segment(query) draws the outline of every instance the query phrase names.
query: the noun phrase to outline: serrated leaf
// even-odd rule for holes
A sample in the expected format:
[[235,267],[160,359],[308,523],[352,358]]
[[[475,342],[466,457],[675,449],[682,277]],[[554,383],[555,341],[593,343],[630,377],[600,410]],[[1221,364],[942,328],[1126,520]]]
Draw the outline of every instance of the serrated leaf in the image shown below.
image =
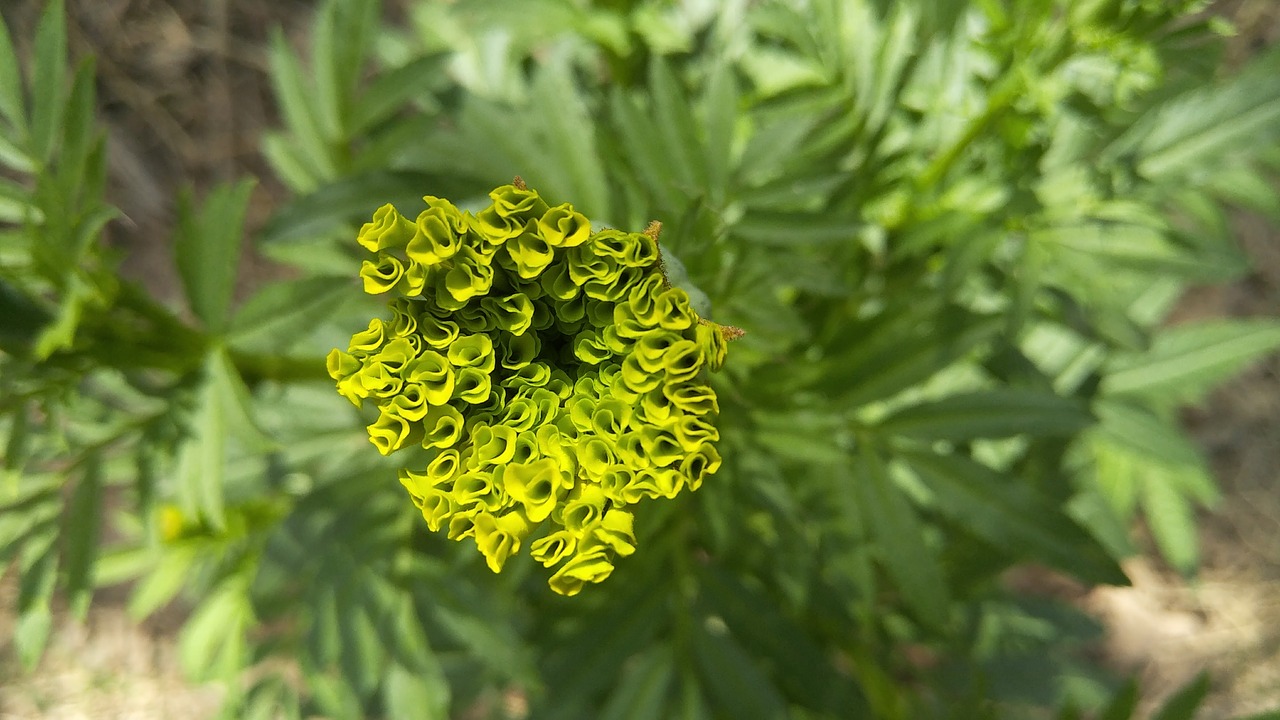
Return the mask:
[[62,126],[63,103],[66,94],[67,56],[67,41],[63,0],[52,0],[45,8],[36,30],[30,129],[32,154],[41,165],[47,165],[51,157]]
[[218,334],[225,330],[234,290],[248,203],[254,184],[248,179],[233,185],[221,185],[211,192],[198,210],[189,193],[183,193],[179,200],[177,235],[175,241],[175,258],[191,309],[211,333]]
[[892,482],[880,458],[871,449],[865,449],[858,455],[860,470],[857,476],[846,479],[853,485],[864,520],[876,542],[881,565],[901,593],[902,601],[922,624],[941,631],[949,625],[950,593],[937,558],[925,542],[925,527],[909,500]]
[[936,497],[935,509],[961,527],[995,546],[1020,557],[1038,560],[1071,573],[1088,582],[1127,586],[1128,580],[1115,559],[1050,500],[1037,494],[1014,478],[962,457],[921,452],[904,452],[901,456]]
[[1148,353],[1119,355],[1109,366],[1102,388],[1107,394],[1148,396],[1165,401],[1190,401],[1198,398],[1201,393],[1237,372],[1249,363],[1280,346],[1280,321],[1268,319],[1250,320],[1217,320],[1178,326],[1167,330],[1157,337]]
[[1072,436],[1088,426],[1094,421],[1087,409],[1078,400],[1044,392],[1012,388],[1000,388],[953,395],[904,407],[893,412],[876,425],[877,432],[926,440],[947,440],[959,442],[981,438],[999,438],[1027,435],[1034,437]]

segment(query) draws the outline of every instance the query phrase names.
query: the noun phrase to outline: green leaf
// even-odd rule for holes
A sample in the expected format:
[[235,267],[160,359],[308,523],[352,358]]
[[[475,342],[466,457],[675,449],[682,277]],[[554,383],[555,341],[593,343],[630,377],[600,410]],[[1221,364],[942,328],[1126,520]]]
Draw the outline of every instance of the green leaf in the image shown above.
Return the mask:
[[27,130],[23,96],[23,85],[20,67],[7,25],[0,17],[0,117],[4,118],[13,128],[18,143],[25,143]]
[[600,714],[598,720],[664,720],[669,717],[669,704],[672,692],[676,664],[669,647],[657,646],[644,651],[631,660]]
[[234,291],[245,219],[253,182],[248,179],[233,185],[221,185],[212,191],[197,211],[189,193],[183,192],[179,199],[178,228],[175,244],[176,261],[190,307],[211,333],[219,334],[225,330]]
[[1001,474],[979,463],[954,455],[944,455],[925,452],[902,452],[901,456],[935,496],[934,509],[968,531],[1016,557],[1038,560],[1073,574],[1087,582],[1127,586],[1127,578],[1114,558],[1051,500],[1036,493],[1013,477]]
[[[547,159],[562,168],[568,177],[545,190],[550,196],[561,201],[568,201],[589,217],[609,217],[611,209],[608,179],[600,162],[596,144],[596,132],[594,122],[573,80],[567,61],[557,60],[542,67],[533,80],[531,109],[545,133],[545,146],[541,149]],[[537,173],[550,173],[554,167],[530,168],[529,175],[537,179]]]
[[238,348],[254,348],[277,353],[283,352],[311,333],[349,297],[352,289],[348,278],[313,277],[268,284],[239,308],[231,322],[228,332],[228,342]]
[[49,606],[45,603],[21,613],[18,617],[12,639],[23,668],[29,672],[35,668],[44,652],[51,631],[53,618]]
[[1001,327],[999,318],[945,311],[926,319],[906,334],[894,335],[886,331],[883,338],[869,338],[873,342],[885,345],[882,349],[866,354],[856,347],[849,356],[838,354],[833,356],[823,379],[825,385],[837,394],[838,402],[847,407],[856,407],[873,401],[886,399],[930,377],[964,357],[998,333]]
[[62,534],[64,559],[63,565],[66,576],[66,591],[72,611],[82,620],[86,615],[94,584],[93,571],[99,547],[100,520],[104,512],[102,505],[102,484],[100,460],[94,455],[84,460],[84,471],[72,495]]
[[950,623],[950,593],[937,558],[925,541],[925,526],[907,498],[892,482],[881,460],[873,449],[864,448],[858,457],[860,470],[856,478],[849,478],[865,521],[877,543],[880,563],[901,593],[901,600],[915,615],[918,621],[937,630],[944,630]]
[[654,149],[660,145],[661,141],[658,131],[638,98],[627,94],[620,87],[615,87],[610,97],[610,115],[619,137],[620,149],[632,167],[632,171],[644,185],[657,209],[679,208],[683,197],[675,190],[675,182],[668,166]]
[[242,668],[245,659],[244,632],[253,617],[248,598],[238,581],[226,581],[201,603],[184,626],[179,638],[179,654],[184,670],[195,680],[229,679]]
[[684,91],[669,65],[661,55],[654,55],[651,61],[649,72],[649,88],[653,102],[653,112],[662,142],[661,156],[672,172],[678,188],[687,194],[695,193],[706,187],[705,167],[698,161],[704,149],[697,135],[690,106]]
[[1135,712],[1140,696],[1138,683],[1135,679],[1130,678],[1099,714],[1097,720],[1130,720]]
[[701,576],[703,595],[711,609],[722,618],[734,636],[759,657],[767,657],[781,689],[806,707],[816,709],[848,708],[856,701],[851,692],[852,685],[836,671],[825,651],[812,637],[810,633],[789,616],[769,597],[750,583],[715,564],[707,564]]
[[853,242],[866,224],[859,219],[843,217],[837,214],[804,212],[778,212],[755,211],[746,213],[732,228],[732,233],[746,241],[768,247],[792,247],[800,245],[822,246],[847,244]]
[[250,450],[263,451],[271,446],[257,425],[251,410],[248,392],[225,351],[215,348],[206,356],[202,380],[196,394],[196,400],[188,436],[179,449],[177,474],[178,496],[183,512],[191,516],[202,518],[220,530],[225,524],[224,488],[227,459],[227,438],[234,435],[247,444]]
[[1198,533],[1191,501],[1181,493],[1170,475],[1156,473],[1142,474],[1141,501],[1148,526],[1162,554],[1171,565],[1185,576],[1190,576],[1198,566],[1199,559]]
[[1139,395],[1157,398],[1165,402],[1189,401],[1197,398],[1208,389],[1233,375],[1249,363],[1280,346],[1280,321],[1268,319],[1216,320],[1178,326],[1159,334],[1148,353],[1119,355],[1110,365],[1102,386],[1104,392],[1114,395]]
[[85,306],[97,296],[96,290],[78,273],[73,273],[68,276],[67,284],[56,314],[52,322],[45,325],[36,339],[33,354],[38,359],[47,359],[56,352],[72,347]]
[[63,132],[63,143],[59,160],[59,174],[63,176],[64,191],[67,197],[75,197],[87,169],[85,165],[93,149],[95,124],[94,106],[95,102],[95,64],[92,58],[86,58],[78,67],[66,105]]
[[67,73],[67,42],[63,0],[52,0],[46,7],[36,29],[34,70],[32,83],[31,146],[32,154],[42,166],[48,164],[53,152],[56,140],[62,127],[62,115]]
[[705,129],[706,143],[703,155],[712,204],[718,206],[724,202],[729,190],[736,130],[736,121],[741,111],[739,107],[739,92],[732,67],[726,59],[715,64],[708,80],[703,100],[705,107]]
[[[377,208],[390,202],[411,218],[417,215],[425,193],[456,197],[470,195],[470,186],[462,187],[457,180],[424,173],[400,171],[378,171],[343,178],[297,198],[277,211],[259,236],[259,242],[266,245],[298,242],[325,235],[346,224],[367,222]],[[356,234],[351,231],[352,245]]]
[[380,73],[360,96],[353,109],[351,133],[355,134],[367,132],[375,126],[389,119],[403,106],[414,99],[422,103],[430,88],[438,84],[446,77],[445,72],[451,56],[444,54],[434,54],[416,58],[406,64],[388,72]]
[[1028,435],[1035,437],[1074,435],[1092,423],[1093,419],[1087,410],[1079,401],[1050,393],[1013,388],[1001,388],[954,395],[901,408],[882,420],[875,428],[880,432],[926,440],[947,440],[959,442],[980,438],[998,438]]
[[135,586],[128,604],[128,613],[136,620],[142,620],[173,599],[191,576],[196,557],[194,551],[186,547],[173,547],[160,554],[155,568]]
[[1119,399],[1104,399],[1095,402],[1094,407],[1100,420],[1099,431],[1107,438],[1118,445],[1142,454],[1151,461],[1174,466],[1203,467],[1204,460],[1198,447],[1173,423],[1159,417],[1141,405]]
[[[321,136],[330,141],[334,141],[343,138],[342,124],[346,94],[350,89],[342,85],[340,78],[342,74],[341,61],[335,50],[335,35],[346,29],[336,27],[339,3],[330,0],[321,5],[316,14],[311,34],[311,64],[315,79],[315,96],[317,123]],[[356,65],[361,65],[364,58],[356,58]]]
[[0,276],[0,317],[5,318],[0,324],[0,349],[17,356],[23,356],[32,350],[32,346],[52,318],[45,308],[37,304],[23,292]]
[[768,678],[762,673],[753,660],[734,639],[718,617],[694,617],[693,649],[701,682],[713,704],[717,717],[730,717],[736,720],[781,720],[789,716],[784,701]]
[[28,151],[16,144],[15,140],[8,137],[5,132],[0,132],[0,165],[22,174],[32,174],[36,172],[36,162]]
[[421,718],[425,720],[449,720],[449,688],[442,675],[423,677],[417,672],[410,671],[398,663],[392,663],[387,671],[383,692],[386,709],[389,717],[398,718]]
[[1182,687],[1152,716],[1152,720],[1194,720],[1198,709],[1205,699],[1210,689],[1210,679],[1207,672],[1201,672],[1196,678]]
[[1118,143],[1122,147],[1131,142],[1139,159],[1138,168],[1143,175],[1158,180],[1168,180],[1217,162],[1222,156],[1234,152],[1244,152],[1275,137],[1280,121],[1280,51],[1273,50],[1255,59],[1244,71],[1226,81],[1211,86],[1194,88],[1157,107],[1140,119]]
[[302,160],[313,182],[332,178],[338,174],[332,156],[332,151],[324,134],[318,117],[320,113],[313,100],[314,92],[305,79],[300,65],[279,29],[274,29],[270,35],[269,52],[271,76],[275,96],[292,139],[298,143]]

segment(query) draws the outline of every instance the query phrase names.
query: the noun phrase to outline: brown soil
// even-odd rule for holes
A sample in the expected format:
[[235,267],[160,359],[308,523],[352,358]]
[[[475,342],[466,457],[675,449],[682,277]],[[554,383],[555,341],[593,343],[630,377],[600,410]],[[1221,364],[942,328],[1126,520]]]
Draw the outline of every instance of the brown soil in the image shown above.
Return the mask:
[[[142,279],[162,297],[176,292],[167,242],[173,223],[173,188],[189,182],[201,193],[213,183],[249,172],[263,179],[255,193],[251,222],[260,222],[285,195],[258,155],[261,131],[275,124],[263,48],[269,28],[281,25],[291,37],[302,39],[312,3],[302,0],[69,0],[71,47],[76,56],[97,55],[101,113],[109,132],[111,198],[127,218],[110,229],[108,240],[125,252],[125,274]],[[1224,503],[1202,522],[1205,565],[1197,581],[1188,584],[1150,558],[1137,558],[1128,567],[1135,587],[1098,589],[1083,600],[1109,627],[1106,653],[1117,668],[1140,672],[1152,703],[1205,667],[1214,672],[1215,686],[1203,718],[1229,717],[1280,708],[1280,489],[1275,482],[1280,460],[1280,359],[1271,358],[1217,391],[1204,407],[1187,412],[1186,423],[1207,450],[1225,493]],[[209,718],[217,707],[218,691],[184,683],[175,656],[173,626],[137,626],[111,597],[98,599],[84,624],[63,620],[39,669],[22,675],[12,657],[0,655],[0,720],[23,718]],[[1257,266],[1253,274],[1230,286],[1192,291],[1174,317],[1280,315],[1280,234],[1255,217],[1238,220],[1240,238]],[[1280,4],[1272,0],[1223,0],[1217,7],[1242,27],[1230,53],[1233,64],[1280,39]],[[30,38],[42,0],[4,0],[0,7],[19,44]],[[0,584],[0,638],[11,637],[15,596],[12,577]],[[260,260],[247,263],[244,286],[253,286],[276,271]]]

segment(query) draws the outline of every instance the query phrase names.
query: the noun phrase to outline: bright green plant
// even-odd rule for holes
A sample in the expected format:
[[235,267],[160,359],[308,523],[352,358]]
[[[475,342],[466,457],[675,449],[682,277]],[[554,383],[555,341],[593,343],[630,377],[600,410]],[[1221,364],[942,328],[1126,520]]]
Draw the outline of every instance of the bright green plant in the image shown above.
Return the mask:
[[[263,150],[294,196],[251,241],[299,272],[232,303],[250,181],[183,198],[174,247],[188,312],[165,307],[117,276],[97,237],[108,220],[88,65],[67,85],[61,5],[50,3],[25,77],[6,34],[0,34],[0,161],[10,170],[0,187],[0,413],[7,442],[0,547],[22,578],[17,650],[33,664],[50,632],[49,598],[59,586],[82,613],[95,586],[137,577],[130,608],[142,617],[180,596],[193,609],[179,644],[193,678],[226,680],[234,717],[506,717],[515,698],[536,718],[848,718],[1079,716],[1075,708],[1129,718],[1137,701],[1078,652],[1098,629],[1071,607],[1010,595],[999,579],[1014,564],[1038,562],[1089,583],[1125,583],[1118,561],[1135,552],[1126,530],[1141,519],[1172,566],[1195,572],[1194,512],[1217,497],[1202,457],[1177,426],[1176,410],[1280,343],[1274,318],[1162,326],[1163,317],[1185,286],[1231,279],[1247,267],[1227,230],[1233,206],[1280,217],[1272,181],[1280,160],[1280,52],[1265,53],[1234,75],[1219,72],[1220,38],[1193,2],[775,0],[719,3],[418,0],[402,26],[383,26],[374,0],[321,2],[304,60],[277,36],[269,52],[283,125]],[[536,564],[570,551],[522,533],[541,516],[549,529],[610,522],[602,501],[581,518],[557,492],[575,462],[582,488],[601,488],[618,519],[635,500],[668,495],[613,527],[614,558],[566,581],[610,579],[568,598],[549,591]],[[720,374],[696,375],[718,337],[695,319],[708,312],[747,331]],[[583,440],[568,459],[528,423],[531,415]],[[716,422],[662,429],[664,398],[694,416],[718,411]],[[1190,718],[1208,686],[1197,680],[1161,716]],[[687,461],[703,448],[709,478],[695,494]],[[653,236],[597,228],[638,228],[662,221],[662,273]],[[486,559],[430,530],[473,535]],[[489,191],[517,174],[538,191]],[[647,382],[694,378],[658,398]],[[682,474],[633,472],[639,457]],[[413,221],[384,206],[421,207]]]

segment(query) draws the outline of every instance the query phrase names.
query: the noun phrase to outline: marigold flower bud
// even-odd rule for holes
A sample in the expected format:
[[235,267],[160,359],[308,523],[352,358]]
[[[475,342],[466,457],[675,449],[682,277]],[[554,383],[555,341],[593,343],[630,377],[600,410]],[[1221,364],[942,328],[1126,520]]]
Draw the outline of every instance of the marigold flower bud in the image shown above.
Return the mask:
[[361,230],[357,242],[372,254],[359,270],[367,293],[388,295],[389,320],[375,319],[353,336],[346,351],[333,349],[326,363],[340,393],[357,405],[370,402],[380,411],[368,430],[371,442],[385,455],[416,444],[425,450],[424,465],[400,470],[399,479],[432,531],[445,530],[452,540],[472,539],[494,573],[527,543],[534,560],[556,569],[548,582],[554,591],[570,596],[612,574],[614,559],[635,552],[634,505],[696,489],[721,465],[714,421],[720,407],[705,374],[723,365],[727,340],[741,333],[698,317],[685,290],[672,286],[663,272],[655,224],[644,233],[597,229],[569,204],[551,206],[519,180],[490,192],[491,204],[473,215],[438,197],[424,196],[426,207],[411,221],[387,204]]

